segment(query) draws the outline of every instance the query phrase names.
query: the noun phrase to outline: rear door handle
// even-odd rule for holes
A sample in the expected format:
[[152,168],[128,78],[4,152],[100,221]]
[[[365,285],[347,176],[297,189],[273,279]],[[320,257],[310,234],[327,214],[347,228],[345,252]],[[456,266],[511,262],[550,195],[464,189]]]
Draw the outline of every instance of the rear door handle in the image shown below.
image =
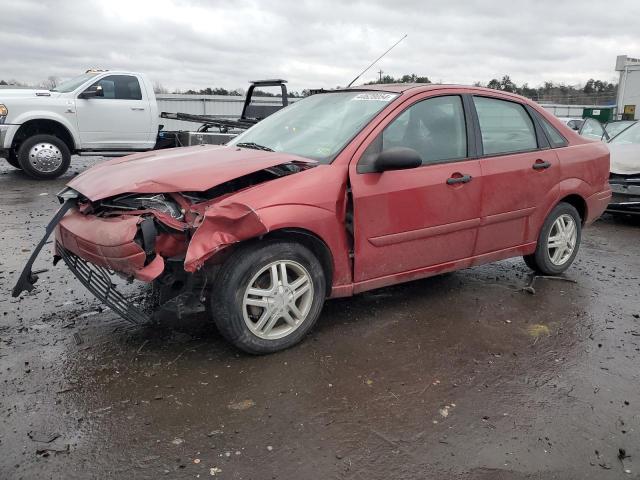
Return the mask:
[[446,183],[449,185],[468,183],[472,180],[473,176],[466,174],[459,176],[453,176],[447,179]]
[[131,107],[131,110],[138,111],[143,111],[146,110],[142,107]]
[[550,168],[551,164],[552,163],[539,159],[533,164],[532,168],[536,170],[540,170]]

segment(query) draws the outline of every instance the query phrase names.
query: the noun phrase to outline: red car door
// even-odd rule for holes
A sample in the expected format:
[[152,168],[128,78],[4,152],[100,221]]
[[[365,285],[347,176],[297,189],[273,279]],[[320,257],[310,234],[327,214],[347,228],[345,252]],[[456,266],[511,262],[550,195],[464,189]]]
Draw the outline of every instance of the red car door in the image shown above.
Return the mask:
[[[483,181],[481,219],[475,252],[476,256],[498,252],[536,241],[539,229],[539,215],[535,215],[538,209],[546,209],[555,197],[560,176],[560,166],[556,153],[551,149],[540,127],[536,127],[532,114],[523,104],[509,100],[475,95],[473,99],[481,137],[480,164]],[[477,264],[487,259],[477,258]]]
[[[444,95],[427,98],[423,95],[400,106],[384,121],[374,129],[365,142],[356,153],[350,165],[350,178],[354,207],[354,279],[356,292],[426,275],[430,272],[464,267],[473,253],[480,216],[480,202],[483,181],[478,160],[469,158],[470,145],[474,140],[469,134],[461,95]],[[374,171],[372,166],[377,154],[398,147],[411,148],[419,153],[422,159],[422,166],[405,170]]]

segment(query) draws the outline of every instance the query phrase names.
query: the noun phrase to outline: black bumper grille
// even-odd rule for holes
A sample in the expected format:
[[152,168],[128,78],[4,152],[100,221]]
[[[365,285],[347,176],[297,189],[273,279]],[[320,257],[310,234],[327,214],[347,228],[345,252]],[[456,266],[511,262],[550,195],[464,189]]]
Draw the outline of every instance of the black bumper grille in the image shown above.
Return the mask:
[[115,284],[110,280],[113,274],[106,269],[86,261],[71,252],[58,243],[56,247],[57,252],[71,271],[86,288],[101,301],[124,319],[134,324],[139,324],[149,321],[150,317],[130,301],[117,290]]

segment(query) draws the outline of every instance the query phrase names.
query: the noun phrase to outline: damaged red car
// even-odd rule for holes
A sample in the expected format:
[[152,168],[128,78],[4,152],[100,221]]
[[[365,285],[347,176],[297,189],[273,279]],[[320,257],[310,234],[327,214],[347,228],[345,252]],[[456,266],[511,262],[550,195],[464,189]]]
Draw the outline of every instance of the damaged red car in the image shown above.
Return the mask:
[[73,179],[59,195],[62,205],[21,275],[13,294],[32,289],[37,276],[30,270],[49,233],[55,231],[55,253],[89,290],[124,318],[136,322],[145,320],[147,313],[113,286],[112,275],[152,283],[163,304],[190,294],[203,303],[222,334],[236,346],[250,353],[270,353],[296,344],[315,325],[325,300],[521,255],[532,270],[557,275],[569,267],[578,253],[582,228],[600,216],[610,200],[608,147],[582,138],[536,104],[517,95],[482,88],[439,85],[378,85],[315,94],[270,116],[224,146],[200,146],[142,153],[99,164]]

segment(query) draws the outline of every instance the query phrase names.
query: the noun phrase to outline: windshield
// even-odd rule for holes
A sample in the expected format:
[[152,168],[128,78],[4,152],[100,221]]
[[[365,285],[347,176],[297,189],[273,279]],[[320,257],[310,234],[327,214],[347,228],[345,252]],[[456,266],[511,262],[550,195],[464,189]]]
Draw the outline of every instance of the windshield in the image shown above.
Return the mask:
[[625,144],[640,144],[640,123],[636,123],[630,127],[620,133],[612,139],[610,143]]
[[81,75],[65,81],[61,83],[57,86],[50,91],[56,92],[67,93],[72,91],[90,79],[97,75],[96,73],[87,73],[82,75]]
[[330,163],[346,144],[352,138],[379,112],[399,95],[375,91],[366,92],[356,91],[316,94],[296,102],[268,117],[231,141],[227,144],[289,153],[316,160],[322,163]]
[[609,123],[605,125],[605,129],[610,137],[612,138],[620,133],[635,123],[635,121],[629,121],[617,121]]

